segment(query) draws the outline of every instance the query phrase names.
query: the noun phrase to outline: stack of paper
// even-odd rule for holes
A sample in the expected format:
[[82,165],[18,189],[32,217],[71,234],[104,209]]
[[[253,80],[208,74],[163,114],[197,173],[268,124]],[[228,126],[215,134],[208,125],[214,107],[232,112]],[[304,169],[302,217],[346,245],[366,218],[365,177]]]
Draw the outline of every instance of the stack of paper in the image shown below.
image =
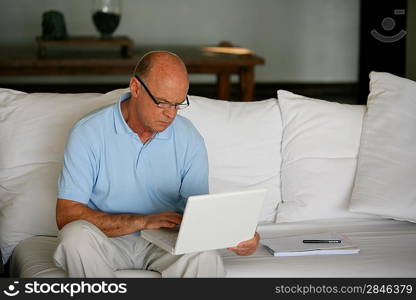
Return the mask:
[[[343,254],[354,254],[360,251],[359,247],[350,240],[347,236],[333,232],[329,233],[324,233],[304,235],[286,237],[271,239],[265,239],[261,240],[261,244],[270,252],[275,256],[295,256],[318,255]],[[303,242],[305,241],[310,241],[307,243]]]

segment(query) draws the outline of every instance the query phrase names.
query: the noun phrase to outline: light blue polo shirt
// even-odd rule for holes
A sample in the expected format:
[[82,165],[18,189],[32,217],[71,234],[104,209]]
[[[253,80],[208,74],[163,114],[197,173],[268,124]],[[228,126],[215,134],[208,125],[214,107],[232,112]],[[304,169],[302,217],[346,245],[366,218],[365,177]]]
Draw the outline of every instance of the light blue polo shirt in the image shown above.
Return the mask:
[[112,214],[123,213],[151,214],[166,211],[174,211],[182,213],[188,196],[208,193],[208,165],[207,154],[203,138],[189,120],[178,115],[168,128],[161,132],[155,134],[144,146],[137,134],[133,132],[122,117],[120,103],[130,97],[130,93],[123,94],[117,103],[103,108],[84,117],[75,124],[70,133],[64,156],[64,165],[59,179],[58,198],[76,201],[86,204],[91,208]]

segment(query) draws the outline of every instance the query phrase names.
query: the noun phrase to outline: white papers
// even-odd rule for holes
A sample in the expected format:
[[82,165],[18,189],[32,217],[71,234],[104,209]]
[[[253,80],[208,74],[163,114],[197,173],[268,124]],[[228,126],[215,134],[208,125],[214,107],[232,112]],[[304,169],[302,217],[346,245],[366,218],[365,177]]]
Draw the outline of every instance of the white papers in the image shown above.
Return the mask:
[[[354,254],[359,252],[360,250],[357,245],[352,242],[347,236],[332,232],[330,233],[324,233],[303,235],[261,240],[261,244],[271,253],[275,256],[296,256],[319,255],[344,254]],[[303,243],[303,240],[340,240],[340,243]]]

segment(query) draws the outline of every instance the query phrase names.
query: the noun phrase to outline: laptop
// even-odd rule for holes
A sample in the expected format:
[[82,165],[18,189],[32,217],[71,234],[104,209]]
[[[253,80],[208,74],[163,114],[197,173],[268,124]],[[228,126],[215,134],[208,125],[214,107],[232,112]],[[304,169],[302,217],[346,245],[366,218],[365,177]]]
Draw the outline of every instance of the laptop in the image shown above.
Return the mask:
[[265,189],[258,189],[235,192],[211,194],[192,196],[188,198],[183,217],[180,227],[172,228],[165,228],[146,230],[141,230],[141,237],[169,252],[174,255],[218,249],[237,246],[238,243],[250,239],[254,236],[262,206],[267,190]]

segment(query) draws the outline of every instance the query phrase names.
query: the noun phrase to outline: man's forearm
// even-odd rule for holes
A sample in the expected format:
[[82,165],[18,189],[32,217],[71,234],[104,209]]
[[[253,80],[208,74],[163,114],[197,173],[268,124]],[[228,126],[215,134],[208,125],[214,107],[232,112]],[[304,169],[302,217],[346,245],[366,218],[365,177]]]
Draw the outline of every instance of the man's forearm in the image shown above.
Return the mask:
[[60,229],[68,223],[78,220],[85,220],[95,225],[108,236],[111,237],[119,236],[133,233],[144,229],[144,215],[128,214],[114,214],[114,215],[99,211],[94,210],[81,203],[77,204],[72,204],[70,208],[70,214],[58,214],[59,211],[65,210],[64,203],[59,203],[58,201],[57,220],[58,228]]
[[97,215],[95,216],[91,216],[90,219],[84,217],[83,219],[88,221],[96,226],[108,236],[111,237],[119,236],[133,233],[144,229],[144,216],[140,215],[130,214],[116,214],[114,215],[96,211]]

